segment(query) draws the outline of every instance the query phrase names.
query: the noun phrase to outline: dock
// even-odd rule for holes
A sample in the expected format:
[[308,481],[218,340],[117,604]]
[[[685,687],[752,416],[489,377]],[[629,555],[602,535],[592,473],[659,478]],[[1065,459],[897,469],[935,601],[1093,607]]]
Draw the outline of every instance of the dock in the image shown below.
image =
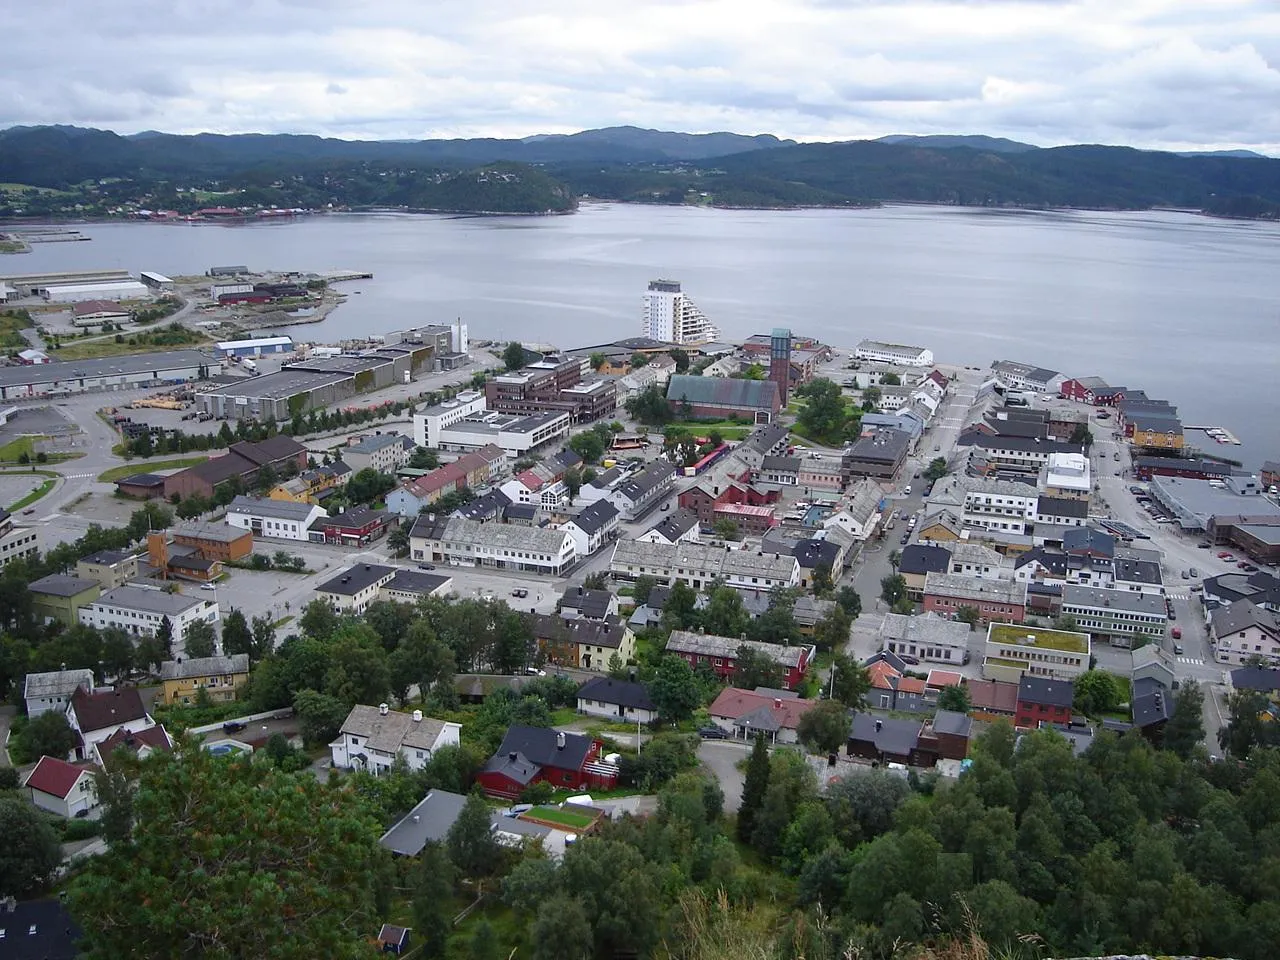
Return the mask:
[[1219,443],[1228,444],[1241,445],[1241,441],[1231,432],[1225,428],[1221,427],[1194,425],[1184,425],[1183,429],[1184,433],[1188,431],[1198,431],[1205,432],[1212,439]]
[[373,278],[373,272],[353,270],[329,270],[320,272],[319,276],[327,282],[332,283]]

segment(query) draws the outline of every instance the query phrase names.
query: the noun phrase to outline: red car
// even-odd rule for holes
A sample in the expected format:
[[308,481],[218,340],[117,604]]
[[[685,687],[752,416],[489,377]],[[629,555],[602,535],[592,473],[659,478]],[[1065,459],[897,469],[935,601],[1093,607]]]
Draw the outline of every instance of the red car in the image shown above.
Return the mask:
[[1228,552],[1219,552],[1217,555],[1218,558],[1223,560],[1230,561],[1234,559],[1233,555]]
[[1174,640],[1180,640],[1182,636],[1181,628],[1174,626],[1171,631],[1171,635]]

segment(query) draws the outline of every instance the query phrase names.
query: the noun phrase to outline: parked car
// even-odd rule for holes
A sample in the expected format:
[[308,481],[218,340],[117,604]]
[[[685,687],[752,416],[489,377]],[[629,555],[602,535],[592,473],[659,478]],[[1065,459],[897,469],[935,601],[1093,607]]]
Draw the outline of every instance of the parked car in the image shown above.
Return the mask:
[[1244,562],[1239,565],[1241,569],[1245,570],[1247,572],[1255,572],[1259,569],[1254,563]]
[[1192,578],[1198,578],[1199,576],[1198,570],[1196,567],[1192,567],[1189,569],[1189,573]]
[[1174,651],[1175,655],[1182,655],[1184,652],[1184,647],[1179,643],[1173,643]]
[[910,533],[909,531],[900,536],[900,544],[904,545],[908,544],[910,537]]
[[705,726],[698,729],[698,733],[701,738],[710,740],[714,739],[718,740],[723,739],[727,739],[728,735],[718,727],[712,726]]
[[435,570],[436,566],[431,563],[420,563],[418,565],[419,569],[426,570]]
[[1197,548],[1206,550],[1211,549],[1211,543],[1207,541],[1202,541],[1197,544]]
[[899,659],[903,661],[905,664],[912,665],[919,665],[921,661],[917,657],[903,654],[899,654]]
[[227,721],[222,726],[224,732],[230,734],[242,731],[246,728],[247,724],[237,721]]
[[1232,554],[1224,551],[1217,554],[1218,558],[1225,561],[1231,561],[1235,559]]
[[1188,570],[1183,570],[1181,573],[1181,579],[1190,579],[1190,574]]
[[912,491],[912,487],[909,483],[904,489],[904,495],[910,495]]
[[1182,638],[1182,633],[1180,627],[1174,626],[1171,631],[1171,636],[1176,640]]

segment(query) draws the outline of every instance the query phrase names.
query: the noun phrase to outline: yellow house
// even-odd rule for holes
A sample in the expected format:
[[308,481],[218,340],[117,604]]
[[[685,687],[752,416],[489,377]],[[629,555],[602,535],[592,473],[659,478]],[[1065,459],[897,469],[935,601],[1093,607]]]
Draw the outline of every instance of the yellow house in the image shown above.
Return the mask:
[[1172,450],[1180,450],[1184,445],[1184,436],[1181,422],[1175,418],[1143,415],[1139,413],[1126,416],[1127,423],[1132,426],[1131,442],[1133,446]]
[[309,484],[300,476],[278,484],[269,491],[268,498],[272,500],[297,503],[310,503],[312,495]]
[[304,471],[296,477],[277,484],[268,494],[269,499],[288,502],[318,504],[323,494],[344,484],[350,478],[351,470],[342,460],[330,465]]
[[930,516],[925,517],[921,523],[917,538],[921,542],[953,542],[961,539],[962,527],[953,515],[946,511],[940,511]]
[[[601,629],[578,635],[577,644],[579,662],[578,666],[582,669],[602,671],[607,669],[613,654],[617,654],[624,665],[634,659],[636,638],[628,626],[615,617],[610,617],[603,621],[596,621]],[[571,621],[571,623],[580,623],[583,621]]]
[[205,690],[209,700],[216,702],[234,701],[238,689],[247,683],[249,675],[249,661],[247,653],[228,656],[169,661],[161,663],[161,678],[163,686],[163,704],[195,703],[200,689]]

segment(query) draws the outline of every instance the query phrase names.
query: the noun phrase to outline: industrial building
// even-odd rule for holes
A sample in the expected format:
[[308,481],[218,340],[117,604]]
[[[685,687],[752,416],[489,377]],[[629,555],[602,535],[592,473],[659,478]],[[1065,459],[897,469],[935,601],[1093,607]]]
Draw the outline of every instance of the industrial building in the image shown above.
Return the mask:
[[164,292],[173,290],[175,285],[172,279],[160,273],[151,271],[142,271],[139,275],[139,280],[151,289]]
[[46,289],[51,286],[79,284],[107,283],[129,281],[133,279],[127,270],[118,269],[91,271],[67,271],[32,274],[9,275],[2,278],[8,286],[12,288],[16,297],[21,298],[43,296]]
[[515,415],[490,412],[460,420],[438,431],[435,446],[444,451],[471,452],[492,445],[498,446],[510,457],[517,458],[539,448],[559,441],[568,435],[572,420],[569,412],[549,411],[530,415]]
[[168,352],[137,354],[68,362],[61,362],[0,368],[0,400],[12,400],[48,396],[57,396],[101,390],[120,390],[183,383],[219,375],[223,369],[222,361],[195,350],[180,350]]
[[265,354],[284,353],[291,352],[294,348],[292,338],[287,336],[272,337],[218,342],[215,346],[218,352],[226,357],[253,357]]
[[152,289],[135,279],[124,279],[83,283],[54,284],[42,288],[40,294],[46,301],[60,303],[73,303],[90,300],[111,300],[150,299],[153,295]]

